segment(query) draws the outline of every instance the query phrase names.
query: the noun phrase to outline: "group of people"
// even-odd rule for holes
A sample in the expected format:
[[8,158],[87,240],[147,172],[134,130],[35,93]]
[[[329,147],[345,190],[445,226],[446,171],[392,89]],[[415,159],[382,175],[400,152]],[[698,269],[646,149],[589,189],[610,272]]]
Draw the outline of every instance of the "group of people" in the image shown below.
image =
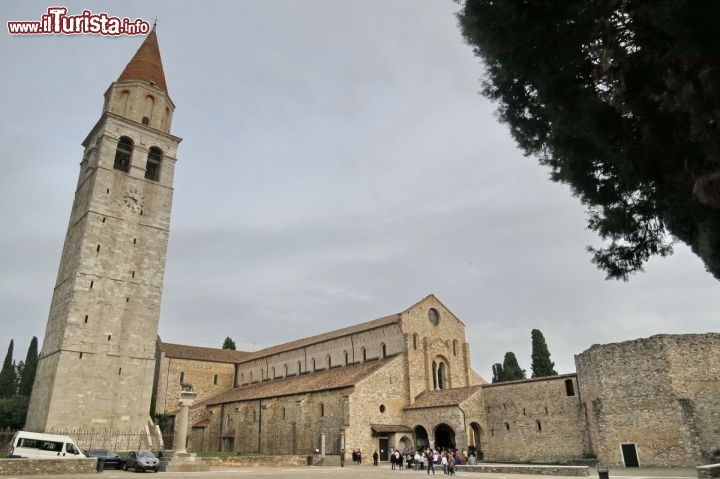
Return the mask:
[[407,449],[402,452],[398,450],[392,451],[389,458],[391,464],[391,468],[401,470],[405,468],[408,470],[426,470],[428,474],[435,474],[436,467],[441,468],[444,474],[449,475],[455,475],[455,466],[461,464],[466,464],[469,459],[467,454],[463,449],[462,453],[452,449],[444,450],[446,449],[431,449],[419,450]]
[[[406,448],[402,451],[398,450],[390,450],[389,461],[393,470],[426,470],[428,475],[431,473],[434,474],[436,469],[442,467],[443,473],[447,475],[455,475],[455,465],[466,464],[474,465],[478,459],[482,459],[480,451],[473,447],[470,447],[467,452],[463,449],[460,453],[455,449],[422,449],[417,450],[410,448]],[[359,465],[362,461],[362,456],[359,449],[352,450],[352,460]],[[379,452],[376,450],[372,453],[373,465],[379,466]],[[345,450],[341,454],[341,465],[344,465]]]

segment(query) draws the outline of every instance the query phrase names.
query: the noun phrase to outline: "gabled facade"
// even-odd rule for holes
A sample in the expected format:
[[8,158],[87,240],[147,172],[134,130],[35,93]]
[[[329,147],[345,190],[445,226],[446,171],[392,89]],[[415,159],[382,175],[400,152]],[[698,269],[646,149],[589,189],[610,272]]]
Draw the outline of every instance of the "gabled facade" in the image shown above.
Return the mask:
[[200,386],[199,394],[203,399],[190,410],[189,450],[217,450],[269,454],[306,454],[317,449],[329,455],[359,449],[367,459],[376,449],[384,461],[392,449],[453,448],[477,451],[486,461],[584,463],[596,461],[605,466],[692,466],[712,461],[713,453],[720,454],[720,435],[715,427],[720,399],[720,334],[692,335],[662,335],[618,344],[596,345],[575,357],[579,373],[491,384],[486,384],[470,367],[464,324],[432,294],[401,313],[250,353],[226,364],[235,368],[235,386],[217,395],[207,394],[208,379],[201,376],[221,369],[206,361],[207,370],[198,367],[184,379]]

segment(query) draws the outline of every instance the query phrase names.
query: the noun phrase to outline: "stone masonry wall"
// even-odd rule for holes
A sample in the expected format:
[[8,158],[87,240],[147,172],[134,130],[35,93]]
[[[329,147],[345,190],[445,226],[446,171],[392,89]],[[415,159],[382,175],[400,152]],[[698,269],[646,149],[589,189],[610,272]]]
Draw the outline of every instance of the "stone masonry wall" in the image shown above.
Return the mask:
[[575,357],[583,402],[587,410],[591,441],[599,463],[610,466],[623,466],[625,459],[620,447],[634,445],[641,466],[694,466],[703,462],[720,443],[720,430],[717,429],[720,399],[720,333],[693,335],[661,335],[619,343],[593,346]]
[[202,401],[208,398],[233,388],[235,369],[235,364],[184,359],[168,358],[163,355],[159,365],[156,392],[156,411],[162,413],[174,412],[179,408],[178,399],[181,387],[180,380],[182,374],[185,383],[193,385],[193,390],[197,393],[196,402]]
[[[483,443],[483,452],[487,461],[507,461],[548,462],[563,463],[581,459],[589,454],[589,447],[587,443],[584,416],[577,390],[577,379],[575,375],[564,375],[552,377],[502,383],[489,384],[482,387],[485,409],[486,421],[483,427],[483,434],[486,439]],[[574,395],[569,395],[566,381],[571,381]]]
[[[348,413],[344,419],[345,437],[345,448],[348,452],[359,448],[366,459],[370,458],[373,450],[380,450],[378,437],[373,437],[370,424],[404,425],[405,421],[403,408],[406,404],[407,390],[404,355],[398,355],[388,361],[386,365],[364,378],[356,384],[355,389],[348,399]],[[390,443],[388,447],[396,447],[396,444]]]
[[93,458],[86,459],[0,459],[0,476],[48,475],[55,474],[68,474],[68,477],[76,477],[77,474],[88,474],[96,472],[97,463],[97,459]]

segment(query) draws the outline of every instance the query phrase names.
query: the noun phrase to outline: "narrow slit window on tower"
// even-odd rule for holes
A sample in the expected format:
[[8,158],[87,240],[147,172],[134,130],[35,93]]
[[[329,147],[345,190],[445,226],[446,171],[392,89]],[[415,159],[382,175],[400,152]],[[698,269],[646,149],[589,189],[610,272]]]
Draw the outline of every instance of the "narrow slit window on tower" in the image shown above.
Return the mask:
[[137,240],[135,237],[133,240],[133,244],[136,244]]
[[108,335],[107,340],[110,341],[111,339],[111,335]]
[[130,298],[128,297],[126,297],[126,302],[129,302]]
[[129,137],[124,136],[119,139],[113,166],[114,169],[120,170],[125,172],[129,172],[132,152],[134,147],[133,142]]
[[96,252],[98,252],[99,254],[100,250],[100,245],[98,244],[96,248]]
[[79,354],[79,359],[82,359],[83,355],[83,354],[81,351]]
[[91,280],[90,283],[89,289],[92,289],[94,285],[94,281]]
[[122,370],[121,366],[118,371],[118,375],[121,375],[122,371]]
[[132,271],[132,277],[134,280],[135,276],[135,271]]
[[508,422],[505,422],[505,426],[506,430],[510,430],[510,426]]
[[161,150],[156,147],[151,147],[149,150],[148,155],[145,174],[145,178],[154,181],[158,181],[160,177],[160,169],[163,155]]
[[102,219],[102,223],[105,223],[106,222],[106,218],[104,216]]
[[216,385],[218,384],[218,376],[216,373],[214,376],[213,384]]
[[538,421],[536,421],[537,427],[538,432],[542,432],[542,428],[541,423],[538,419]]
[[106,194],[109,194],[110,190],[108,187],[106,190]]
[[88,319],[89,319],[88,315],[85,315],[84,322],[84,323],[88,323]]

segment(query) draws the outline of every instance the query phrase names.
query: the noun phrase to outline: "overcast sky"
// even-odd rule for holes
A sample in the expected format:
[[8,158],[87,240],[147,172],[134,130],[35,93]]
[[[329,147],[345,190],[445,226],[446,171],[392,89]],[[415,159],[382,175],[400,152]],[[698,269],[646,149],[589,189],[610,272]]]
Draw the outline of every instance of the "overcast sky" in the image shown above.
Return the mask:
[[[218,348],[229,335],[241,350],[253,350],[397,313],[434,292],[465,324],[474,369],[489,381],[492,365],[512,350],[530,375],[530,330],[542,330],[559,373],[574,372],[574,356],[594,344],[628,340],[660,333],[718,332],[719,286],[685,245],[677,245],[674,257],[653,260],[627,283],[609,282],[592,264],[584,247],[601,243],[586,227],[585,209],[565,186],[549,182],[547,170],[521,154],[494,114],[495,107],[478,94],[483,68],[461,37],[454,14],[459,6],[450,0],[247,0],[239,2],[63,2],[72,15],[85,10],[133,19],[159,17],[158,35],[170,96],[176,105],[172,133],[183,138],[178,154],[172,220],[159,334],[166,341]],[[10,36],[5,29],[0,36],[2,102],[0,128],[0,217],[4,226],[0,239],[0,355],[15,338],[15,359],[23,359],[33,334],[42,341],[83,150],[80,144],[100,116],[105,89],[117,78],[144,38],[137,36]],[[2,21],[38,20],[53,3],[28,1],[3,4]]]

